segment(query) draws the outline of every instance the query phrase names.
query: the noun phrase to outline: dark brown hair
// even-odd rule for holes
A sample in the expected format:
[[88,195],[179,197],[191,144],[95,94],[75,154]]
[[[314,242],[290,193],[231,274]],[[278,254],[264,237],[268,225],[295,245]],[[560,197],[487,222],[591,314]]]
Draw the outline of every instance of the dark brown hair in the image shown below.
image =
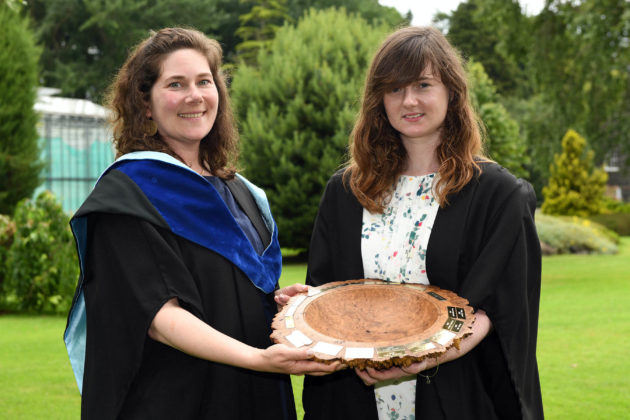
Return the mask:
[[156,151],[168,153],[180,159],[160,137],[158,132],[153,136],[146,134],[146,111],[152,87],[161,74],[163,62],[170,53],[182,49],[194,49],[206,57],[215,82],[219,98],[217,114],[213,127],[206,137],[201,140],[200,149],[200,161],[213,173],[223,178],[231,178],[235,171],[232,165],[236,160],[238,153],[238,136],[225,81],[220,69],[222,62],[222,50],[217,41],[208,38],[197,30],[185,28],[165,28],[154,33],[134,48],[118,73],[108,92],[107,104],[114,112],[112,119],[116,157],[135,151]]
[[405,27],[387,37],[375,54],[367,75],[360,112],[350,138],[350,158],[344,176],[349,182],[351,189],[361,204],[371,212],[382,212],[390,197],[392,186],[405,167],[407,154],[398,133],[389,123],[383,103],[384,94],[394,88],[403,87],[417,81],[424,70],[429,68],[435,76],[439,77],[449,93],[449,104],[441,132],[441,140],[436,152],[440,166],[438,172],[439,178],[434,190],[438,202],[443,206],[448,204],[447,196],[462,189],[480,169],[476,160],[482,157],[482,138],[478,118],[471,105],[468,90],[466,73],[460,55],[437,29],[429,27]]

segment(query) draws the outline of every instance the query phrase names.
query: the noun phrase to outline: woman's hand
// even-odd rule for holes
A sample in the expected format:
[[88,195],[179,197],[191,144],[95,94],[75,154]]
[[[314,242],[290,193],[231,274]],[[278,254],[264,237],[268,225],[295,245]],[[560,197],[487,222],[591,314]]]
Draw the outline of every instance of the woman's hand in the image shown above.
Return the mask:
[[339,361],[327,364],[310,360],[313,356],[307,349],[295,349],[283,344],[277,344],[260,351],[260,365],[264,371],[297,375],[307,374],[317,376],[321,376],[329,374],[343,368]]
[[285,304],[286,305],[289,299],[299,293],[303,293],[308,291],[308,286],[298,283],[294,284],[280,289],[275,291],[274,299],[277,304],[279,312]]
[[480,343],[492,330],[492,323],[484,310],[478,309],[475,313],[475,321],[472,327],[472,334],[461,341],[458,348],[455,346],[451,347],[444,353],[436,358],[430,358],[403,368],[395,367],[383,370],[379,370],[367,367],[365,370],[354,369],[356,373],[366,385],[370,386],[382,381],[399,378],[411,375],[415,375],[425,370],[437,367],[440,364],[446,363],[461,357],[466,354]]
[[430,360],[426,359],[420,362],[414,363],[406,367],[392,367],[388,369],[380,370],[369,367],[363,370],[355,368],[356,373],[367,386],[371,386],[379,382],[416,375],[420,372],[435,366],[437,364],[434,358]]

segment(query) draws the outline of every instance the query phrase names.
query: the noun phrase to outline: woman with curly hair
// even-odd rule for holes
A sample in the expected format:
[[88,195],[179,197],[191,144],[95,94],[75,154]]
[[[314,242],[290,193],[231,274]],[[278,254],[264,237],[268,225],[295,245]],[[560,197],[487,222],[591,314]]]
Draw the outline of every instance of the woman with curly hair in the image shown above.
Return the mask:
[[264,193],[236,172],[233,165],[237,154],[237,136],[221,66],[221,49],[218,43],[193,29],[167,28],[152,34],[133,50],[114,81],[109,95],[117,160],[102,175],[95,188],[71,221],[81,264],[81,274],[64,337],[82,396],[82,418],[97,419],[291,419],[296,417],[289,374],[325,374],[337,368],[311,361],[308,352],[270,343],[270,322],[278,306],[306,286],[295,285],[277,291],[281,260],[276,228]]

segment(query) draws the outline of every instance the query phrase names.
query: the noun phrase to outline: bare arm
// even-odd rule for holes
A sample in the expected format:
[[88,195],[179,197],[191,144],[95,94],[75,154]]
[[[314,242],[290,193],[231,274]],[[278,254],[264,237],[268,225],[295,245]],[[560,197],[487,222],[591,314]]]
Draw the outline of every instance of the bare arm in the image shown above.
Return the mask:
[[483,310],[478,310],[475,314],[475,321],[472,327],[472,335],[460,341],[460,349],[453,346],[437,358],[430,358],[403,368],[395,367],[384,370],[380,370],[369,368],[363,370],[355,369],[356,373],[363,381],[367,385],[374,385],[375,383],[390,379],[394,379],[406,376],[418,374],[419,372],[436,367],[439,364],[443,364],[461,357],[466,354],[478,345],[488,334],[492,329],[492,322]]
[[337,370],[339,363],[328,365],[308,360],[311,356],[306,350],[294,349],[284,345],[274,345],[266,349],[260,349],[252,347],[230,337],[216,330],[186,310],[180,307],[177,298],[173,298],[164,304],[154,318],[148,332],[149,337],[155,340],[193,356],[215,362],[246,368],[251,370],[299,375],[307,373],[317,375],[323,375]]

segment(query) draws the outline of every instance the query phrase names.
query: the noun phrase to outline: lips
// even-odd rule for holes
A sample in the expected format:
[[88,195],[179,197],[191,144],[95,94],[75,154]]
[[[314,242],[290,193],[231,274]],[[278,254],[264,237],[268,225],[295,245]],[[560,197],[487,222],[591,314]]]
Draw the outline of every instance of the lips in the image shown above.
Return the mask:
[[423,117],[426,114],[422,113],[409,113],[411,114],[407,114],[403,115],[403,119],[409,121],[416,121]]
[[178,117],[185,118],[200,118],[206,112],[204,111],[200,112],[194,113],[182,113],[178,114]]

